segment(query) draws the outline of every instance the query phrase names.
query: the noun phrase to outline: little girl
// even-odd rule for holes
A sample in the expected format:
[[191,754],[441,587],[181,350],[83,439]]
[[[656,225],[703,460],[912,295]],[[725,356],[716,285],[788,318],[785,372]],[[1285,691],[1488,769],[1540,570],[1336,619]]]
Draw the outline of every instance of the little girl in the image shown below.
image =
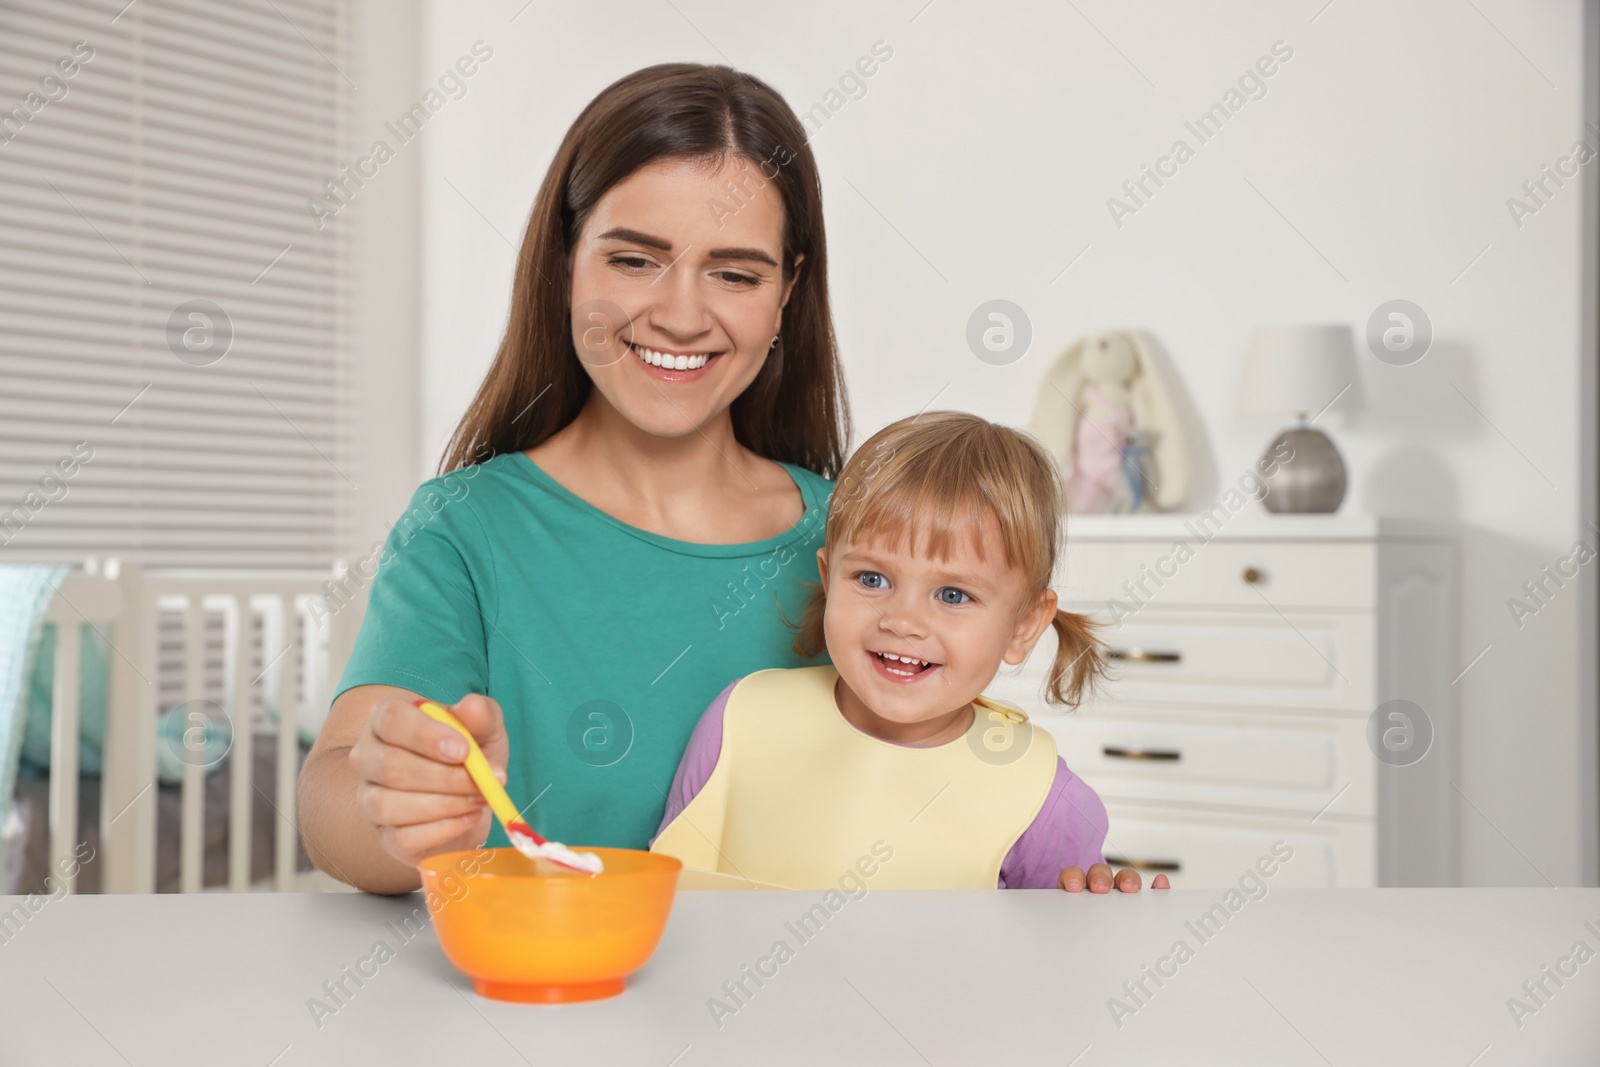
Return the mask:
[[[832,493],[819,563],[821,583],[799,625],[794,649],[807,659],[826,649],[833,665],[760,671],[730,683],[702,715],[677,771],[653,849],[684,860],[686,885],[749,884],[822,889],[869,881],[874,888],[1054,888],[1106,892],[1112,881],[1102,853],[1108,818],[1098,795],[1065,766],[1048,731],[1034,728],[1022,711],[981,695],[1002,664],[1020,665],[1048,626],[1058,638],[1045,695],[1052,703],[1074,707],[1105,671],[1103,652],[1087,617],[1059,610],[1049,584],[1055,568],[1062,510],[1061,482],[1049,455],[1030,437],[967,414],[941,411],[902,420],[877,433],[849,459]],[[1125,869],[1115,879],[1118,890],[1137,890],[1138,872]]]

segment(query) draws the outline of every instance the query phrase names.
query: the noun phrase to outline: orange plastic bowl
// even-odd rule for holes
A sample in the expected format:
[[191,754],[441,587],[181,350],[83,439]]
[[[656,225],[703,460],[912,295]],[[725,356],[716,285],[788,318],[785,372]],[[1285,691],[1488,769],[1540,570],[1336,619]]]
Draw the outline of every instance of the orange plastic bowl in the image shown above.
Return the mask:
[[500,1000],[557,1003],[598,999],[622,993],[625,978],[638,970],[654,952],[668,919],[682,863],[673,857],[637,850],[594,848],[604,863],[604,874],[540,874],[533,861],[511,848],[438,854],[420,864],[423,889],[445,956],[472,980],[479,995]]

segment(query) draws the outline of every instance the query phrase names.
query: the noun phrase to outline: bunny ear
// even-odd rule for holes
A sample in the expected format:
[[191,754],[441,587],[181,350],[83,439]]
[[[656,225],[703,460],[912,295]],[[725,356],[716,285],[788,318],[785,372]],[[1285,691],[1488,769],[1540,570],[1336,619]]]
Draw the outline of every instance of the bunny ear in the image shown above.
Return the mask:
[[1182,504],[1189,494],[1191,474],[1188,444],[1171,392],[1148,342],[1134,329],[1125,332],[1139,367],[1131,391],[1131,403],[1136,425],[1156,432],[1153,450],[1156,483],[1152,494],[1158,507],[1167,511]]
[[1040,441],[1056,460],[1063,481],[1071,475],[1074,458],[1074,445],[1079,415],[1079,395],[1083,384],[1082,355],[1087,338],[1080,338],[1062,353],[1039,384],[1033,414],[1029,424],[1029,432]]

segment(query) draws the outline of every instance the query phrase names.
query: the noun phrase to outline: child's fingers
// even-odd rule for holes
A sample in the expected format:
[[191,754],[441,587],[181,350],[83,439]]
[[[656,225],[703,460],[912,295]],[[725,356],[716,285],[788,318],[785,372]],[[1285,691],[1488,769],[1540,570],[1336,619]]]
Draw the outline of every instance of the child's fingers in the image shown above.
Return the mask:
[[[1067,868],[1060,873],[1057,883],[1060,889],[1070,892],[1081,892],[1086,889],[1094,893],[1109,893],[1113,888],[1122,892],[1137,892],[1141,889],[1142,879],[1137,869],[1127,868],[1119,871],[1113,876],[1110,866],[1104,863],[1092,864],[1087,872],[1076,866]],[[1150,884],[1153,889],[1170,889],[1169,881],[1164,874],[1158,874]]]
[[1086,874],[1086,882],[1088,890],[1093,893],[1102,894],[1110,892],[1112,885],[1112,871],[1107,863],[1095,863],[1089,868]]
[[1142,884],[1141,876],[1137,870],[1127,868],[1116,873],[1114,881],[1116,889],[1123,892],[1138,892]]
[[1097,863],[1090,866],[1087,872],[1076,866],[1067,868],[1061,872],[1058,881],[1059,888],[1069,892],[1080,892],[1086,889],[1093,893],[1103,894],[1109,892],[1112,887],[1112,875],[1110,867],[1104,863]]

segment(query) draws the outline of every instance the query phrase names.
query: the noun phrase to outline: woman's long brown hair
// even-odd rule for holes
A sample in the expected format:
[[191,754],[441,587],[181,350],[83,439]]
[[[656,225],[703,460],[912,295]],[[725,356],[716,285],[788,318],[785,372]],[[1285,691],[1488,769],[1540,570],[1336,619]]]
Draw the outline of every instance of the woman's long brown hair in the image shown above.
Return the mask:
[[742,156],[760,166],[781,196],[784,208],[783,280],[794,277],[796,257],[805,257],[782,317],[780,341],[751,385],[730,406],[735,438],[756,454],[834,477],[841,466],[849,429],[827,288],[827,259],[819,175],[801,123],[776,91],[757,78],[721,65],[670,63],[648,67],[615,81],[586,107],[567,132],[540,187],[522,243],[506,332],[488,373],[453,434],[437,469],[441,474],[542,443],[574,420],[593,388],[572,344],[569,255],[585,221],[607,190],[654,161],[669,158],[717,160]]

